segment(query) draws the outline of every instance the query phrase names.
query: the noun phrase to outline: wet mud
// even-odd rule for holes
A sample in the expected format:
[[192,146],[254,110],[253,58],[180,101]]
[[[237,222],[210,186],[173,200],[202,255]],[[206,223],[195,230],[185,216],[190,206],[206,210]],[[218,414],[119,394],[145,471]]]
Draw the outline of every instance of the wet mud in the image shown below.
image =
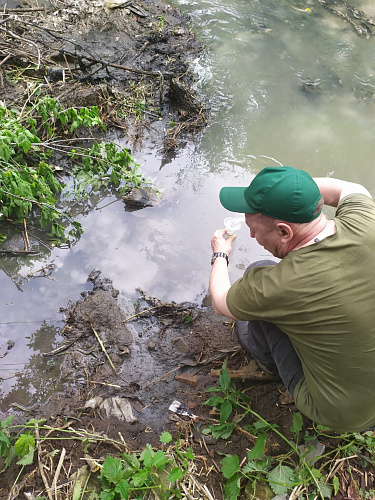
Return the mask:
[[[200,478],[216,498],[222,498],[220,487],[222,480],[215,465],[224,452],[246,456],[246,449],[255,443],[254,436],[235,432],[229,441],[217,440],[202,433],[203,428],[218,420],[218,414],[204,404],[210,395],[205,390],[218,384],[218,376],[225,358],[231,372],[246,376],[250,372],[255,375],[248,380],[237,378],[236,383],[243,387],[252,399],[252,408],[259,411],[273,422],[277,422],[285,429],[292,423],[293,405],[285,399],[284,389],[280,381],[256,380],[262,374],[253,361],[248,359],[238,344],[231,320],[217,315],[211,307],[200,307],[192,303],[165,303],[153,297],[148,297],[140,289],[137,301],[131,302],[120,295],[112,286],[110,279],[101,275],[100,271],[93,271],[89,277],[94,289],[84,293],[84,297],[65,311],[66,320],[62,333],[65,340],[55,349],[43,354],[51,359],[61,359],[61,378],[65,390],[52,396],[46,404],[35,404],[28,412],[14,411],[18,424],[32,418],[48,420],[43,424],[55,430],[60,439],[58,449],[64,448],[71,471],[79,470],[82,466],[81,460],[85,454],[100,463],[109,454],[127,450],[140,451],[149,443],[156,447],[160,446],[160,434],[167,429],[177,440],[182,434],[194,451],[205,472]],[[100,436],[105,440],[89,446],[64,438],[61,429],[68,425],[69,430],[82,431]],[[21,484],[25,491],[43,489],[40,476],[35,473]],[[282,451],[282,444],[271,440],[268,445],[269,451],[276,455]],[[11,466],[4,474],[4,480],[12,484],[17,467]],[[0,489],[0,499],[8,498],[10,489],[2,485]],[[73,485],[72,472],[60,481]],[[180,404],[184,411],[175,411]],[[123,442],[123,449],[118,445]]]

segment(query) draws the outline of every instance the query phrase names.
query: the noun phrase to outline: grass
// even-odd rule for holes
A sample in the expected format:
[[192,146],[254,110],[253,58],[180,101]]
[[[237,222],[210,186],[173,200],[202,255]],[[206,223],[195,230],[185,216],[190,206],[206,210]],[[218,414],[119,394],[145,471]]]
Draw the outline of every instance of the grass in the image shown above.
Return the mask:
[[[375,438],[372,432],[337,434],[320,426],[305,429],[303,417],[296,411],[288,434],[251,409],[249,398],[236,388],[228,373],[225,361],[219,380],[219,385],[208,389],[210,395],[205,404],[217,410],[218,420],[206,427],[204,432],[227,442],[235,432],[245,433],[253,437],[253,444],[250,449],[244,445],[242,456],[228,453],[220,455],[219,480],[223,486],[223,499],[232,500],[242,498],[245,491],[248,498],[258,498],[266,493],[270,499],[278,494],[290,499],[316,499],[335,498],[338,494],[366,499],[374,498]],[[154,448],[149,445],[137,452],[131,451],[125,442],[111,439],[104,435],[80,429],[74,431],[71,420],[59,427],[52,427],[45,424],[45,420],[31,420],[23,426],[12,426],[12,417],[8,417],[0,424],[0,456],[3,460],[3,469],[0,474],[0,485],[2,474],[12,463],[16,463],[16,476],[12,488],[13,493],[19,491],[27,477],[32,473],[41,475],[44,467],[48,468],[50,480],[43,478],[44,490],[39,498],[51,498],[55,485],[61,482],[68,499],[97,498],[103,500],[159,498],[163,499],[188,498],[187,493],[192,489],[199,490],[201,498],[210,500],[214,498],[198,473],[202,459],[180,435],[174,441],[171,433],[166,431],[161,434],[159,447]],[[82,472],[82,467],[73,474],[62,477],[60,461],[71,441],[80,443],[82,457],[92,465],[79,482],[77,478]],[[284,452],[276,457],[270,453],[268,443],[275,438],[284,444]],[[91,450],[99,450],[99,445],[104,446],[108,456],[103,460],[103,447],[96,456]],[[53,463],[56,470],[50,469]]]

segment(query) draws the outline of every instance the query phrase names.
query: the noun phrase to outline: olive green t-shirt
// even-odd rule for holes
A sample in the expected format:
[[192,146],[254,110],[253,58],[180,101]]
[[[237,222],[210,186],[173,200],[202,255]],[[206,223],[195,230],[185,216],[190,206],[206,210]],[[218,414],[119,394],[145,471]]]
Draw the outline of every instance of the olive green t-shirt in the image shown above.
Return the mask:
[[312,420],[340,431],[361,431],[375,425],[375,202],[361,193],[345,196],[338,206],[335,218],[337,232],[315,244],[292,251],[275,266],[259,267],[250,270],[230,288],[227,297],[227,305],[233,316],[240,320],[264,320],[274,323],[289,336],[302,363],[304,375],[297,385],[294,394],[297,408]]

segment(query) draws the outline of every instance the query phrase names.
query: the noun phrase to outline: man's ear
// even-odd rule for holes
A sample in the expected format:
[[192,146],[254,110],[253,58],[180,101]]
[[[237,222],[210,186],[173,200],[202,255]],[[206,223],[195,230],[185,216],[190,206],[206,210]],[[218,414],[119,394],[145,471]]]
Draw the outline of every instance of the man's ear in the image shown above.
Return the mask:
[[294,233],[290,225],[284,222],[280,222],[276,224],[277,231],[284,242],[288,241],[293,238]]

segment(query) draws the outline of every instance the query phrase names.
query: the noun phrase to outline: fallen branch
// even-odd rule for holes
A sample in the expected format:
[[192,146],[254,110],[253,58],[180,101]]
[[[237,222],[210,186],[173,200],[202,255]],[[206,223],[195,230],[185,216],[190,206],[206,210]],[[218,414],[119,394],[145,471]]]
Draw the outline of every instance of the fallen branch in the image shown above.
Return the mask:
[[85,333],[83,333],[71,341],[61,346],[60,346],[52,351],[46,353],[42,353],[42,357],[50,357],[63,352],[68,349],[75,343],[85,335],[87,334]]
[[[273,382],[281,379],[280,378],[279,375],[269,375],[264,372],[260,371],[255,371],[251,365],[245,365],[242,369],[238,370],[228,370],[228,373],[231,379],[235,379],[250,380],[262,382]],[[211,377],[219,377],[221,373],[222,369],[213,369],[209,372]]]

